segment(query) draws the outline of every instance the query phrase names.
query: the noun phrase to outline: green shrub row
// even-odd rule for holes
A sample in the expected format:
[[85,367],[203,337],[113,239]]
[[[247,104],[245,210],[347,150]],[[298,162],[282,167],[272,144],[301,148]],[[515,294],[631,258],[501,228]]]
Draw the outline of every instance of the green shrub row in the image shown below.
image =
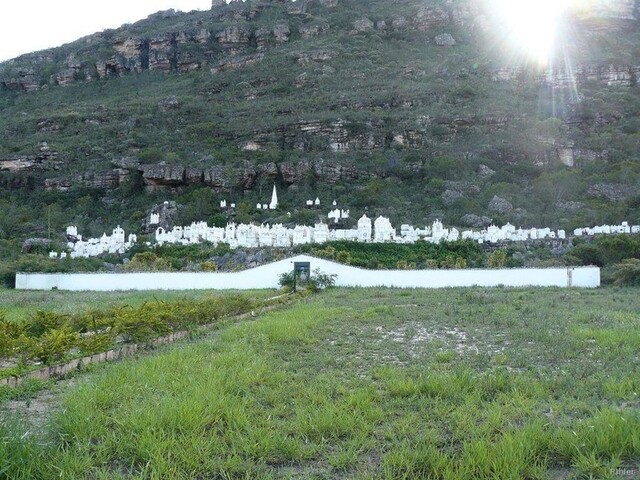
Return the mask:
[[640,235],[632,235],[623,234],[619,235],[605,235],[596,237],[590,242],[577,237],[573,240],[574,248],[569,252],[569,256],[577,262],[583,265],[596,265],[602,267],[610,266],[619,263],[628,258],[635,258],[640,259]]
[[158,300],[146,302],[137,307],[122,305],[103,310],[90,310],[74,315],[68,315],[47,311],[37,311],[21,322],[8,321],[0,312],[0,359],[17,361],[17,367],[0,371],[0,377],[15,374],[37,361],[48,365],[75,356],[90,355],[108,350],[118,343],[147,343],[159,337],[178,331],[216,322],[223,317],[245,313],[256,306],[250,298],[240,295],[229,295],[197,301],[184,300],[169,302]]
[[485,253],[482,247],[476,243],[466,240],[458,242],[435,244],[424,242],[403,245],[379,243],[362,243],[350,241],[341,241],[331,242],[321,247],[310,245],[306,245],[300,248],[300,251],[324,258],[335,260],[341,263],[372,269],[452,268],[481,267],[485,262]]

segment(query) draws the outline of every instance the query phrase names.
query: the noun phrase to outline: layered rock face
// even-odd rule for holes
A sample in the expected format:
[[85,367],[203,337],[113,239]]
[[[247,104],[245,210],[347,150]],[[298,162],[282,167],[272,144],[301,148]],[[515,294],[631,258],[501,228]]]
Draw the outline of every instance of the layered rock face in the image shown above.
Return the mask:
[[[82,186],[109,190],[119,186],[139,175],[146,189],[150,192],[189,186],[206,186],[218,192],[228,192],[234,190],[252,190],[259,178],[266,178],[287,185],[299,184],[312,177],[319,181],[330,184],[355,181],[361,179],[373,178],[374,174],[357,168],[352,165],[347,165],[321,160],[310,161],[269,163],[257,166],[247,161],[242,165],[231,167],[216,165],[201,167],[162,163],[141,165],[137,159],[129,157],[114,160],[112,163],[115,168],[99,172],[81,174],[74,177],[58,177],[46,178],[43,185],[46,190],[68,191],[76,186]],[[6,168],[14,164],[2,163],[7,161],[0,161],[0,167]],[[24,169],[35,169],[36,167],[25,164]]]
[[[353,166],[347,166],[325,161],[303,161],[301,162],[291,162],[269,163],[257,166],[247,162],[243,166],[232,167],[214,166],[198,168],[176,165],[157,164],[141,165],[130,164],[130,168],[125,175],[119,177],[121,183],[127,174],[134,174],[141,171],[143,181],[149,191],[191,185],[198,185],[207,186],[216,191],[223,192],[234,190],[249,190],[254,187],[259,178],[268,178],[279,181],[287,185],[301,183],[310,175],[319,180],[331,184],[340,181],[351,181],[363,178],[370,178],[372,174],[359,170]],[[122,174],[122,170],[110,171]]]
[[37,75],[35,71],[30,69],[31,70],[23,70],[18,73],[18,75],[11,78],[0,80],[0,86],[9,90],[21,90],[27,92],[35,91],[41,88],[41,81],[39,75]]
[[[294,32],[288,21],[277,20],[269,27],[254,27],[251,22],[271,7],[285,5],[290,18],[307,15],[307,10],[313,6],[336,8],[339,0],[250,0],[246,2],[235,0],[227,4],[225,0],[212,0],[212,14],[215,19],[230,25],[216,29],[202,27],[189,31],[183,30],[161,33],[148,37],[122,36],[109,41],[112,55],[91,65],[80,61],[71,55],[60,70],[49,77],[44,77],[37,68],[21,70],[4,79],[0,74],[0,87],[12,90],[35,91],[50,83],[65,86],[75,82],[142,72],[147,70],[185,73],[208,66],[214,74],[229,69],[248,67],[264,58],[255,55],[255,51],[264,52],[290,41],[294,33],[304,40],[316,37],[330,30],[329,23],[321,22],[301,25]],[[349,33],[353,35],[365,35],[375,30],[384,32],[401,31],[434,32],[433,44],[454,48],[457,42],[455,36],[441,29],[456,28],[480,32],[492,28],[488,26],[491,14],[480,0],[466,0],[461,2],[446,1],[443,6],[417,6],[411,16],[400,15],[377,21],[364,17],[354,20]],[[635,85],[640,67],[639,63],[632,65],[618,64],[596,65],[585,64],[573,65],[570,71],[560,69],[550,75],[541,75],[540,82],[559,88],[576,82],[600,81],[610,85],[630,86]],[[587,8],[577,10],[576,17],[590,29],[596,30],[611,21],[625,22],[632,26],[637,24],[639,11],[635,0],[592,0]],[[493,77],[495,81],[518,81],[524,75],[520,68],[506,67],[495,70]],[[35,62],[41,66],[52,62],[53,58],[41,57]],[[179,14],[172,11],[157,14],[171,17]]]

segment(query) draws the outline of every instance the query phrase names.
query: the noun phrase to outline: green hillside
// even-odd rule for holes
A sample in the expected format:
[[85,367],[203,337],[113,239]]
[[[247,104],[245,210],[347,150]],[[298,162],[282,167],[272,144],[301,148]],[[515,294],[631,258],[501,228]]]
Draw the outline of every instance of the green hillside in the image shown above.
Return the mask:
[[[638,144],[640,97],[636,83],[639,37],[633,2],[593,2],[591,10],[572,10],[562,18],[564,35],[551,66],[542,69],[516,49],[496,13],[481,0],[359,0],[251,1],[215,6],[207,12],[161,12],[139,22],[90,36],[59,48],[26,55],[0,65],[0,240],[59,234],[66,224],[77,224],[83,233],[97,235],[118,223],[135,232],[151,204],[174,199],[181,205],[180,222],[214,218],[220,198],[236,201],[241,220],[288,221],[287,210],[299,221],[314,221],[313,215],[296,212],[308,198],[320,197],[325,204],[335,199],[358,216],[365,211],[390,216],[392,221],[422,224],[441,218],[446,224],[462,226],[488,221],[569,229],[602,222],[640,221]],[[279,186],[283,208],[274,215],[255,212],[250,207],[268,198],[273,182]]]

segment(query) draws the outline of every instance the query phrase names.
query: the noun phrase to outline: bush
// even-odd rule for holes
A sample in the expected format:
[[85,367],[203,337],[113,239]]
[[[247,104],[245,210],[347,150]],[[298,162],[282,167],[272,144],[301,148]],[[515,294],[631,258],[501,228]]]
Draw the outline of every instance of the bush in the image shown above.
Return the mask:
[[506,251],[502,250],[496,250],[489,255],[487,260],[487,264],[489,268],[504,268],[507,262],[507,255]]
[[135,254],[130,262],[125,267],[125,271],[168,271],[172,269],[169,261],[163,258],[159,258],[154,252],[141,252]]
[[64,329],[55,329],[47,332],[40,337],[37,343],[34,347],[34,356],[46,364],[50,364],[62,360],[69,349],[77,344],[78,334]]
[[640,258],[640,236],[636,235],[632,236],[623,234],[621,235],[608,235],[595,238],[591,244],[576,242],[578,244],[567,254],[573,259],[577,259],[583,265],[594,265],[602,267],[626,261],[631,258]]
[[142,315],[139,309],[129,311],[127,314],[120,317],[116,326],[115,333],[123,338],[125,342],[139,343],[146,342],[164,334],[169,333],[170,328],[158,318],[152,315]]
[[16,275],[15,271],[12,267],[4,265],[0,267],[0,286],[11,289],[15,288]]
[[25,335],[25,325],[21,323],[13,322],[6,319],[4,312],[0,312],[0,358],[9,358],[13,356],[18,348],[19,342],[18,340]]
[[296,280],[294,272],[287,272],[280,275],[279,280],[279,286],[284,289],[289,291],[293,290],[296,284]]
[[338,262],[346,265],[350,265],[352,260],[351,257],[350,253],[347,251],[342,250],[342,251],[337,252],[335,257]]
[[218,266],[215,262],[211,261],[208,261],[204,262],[200,265],[201,271],[206,272],[214,272],[218,270]]
[[52,330],[63,327],[68,322],[68,317],[57,313],[38,310],[32,315],[30,317],[27,323],[26,333],[32,337],[39,337]]
[[640,286],[640,259],[630,258],[632,259],[626,259],[614,266],[614,271],[612,275],[614,284],[622,286]]
[[332,288],[335,284],[337,276],[336,274],[327,274],[322,272],[318,269],[315,269],[310,277],[307,282],[307,288],[311,291],[316,292],[323,289],[328,288]]
[[82,355],[91,355],[103,352],[108,350],[113,346],[114,338],[111,333],[102,333],[91,335],[78,339],[77,345]]

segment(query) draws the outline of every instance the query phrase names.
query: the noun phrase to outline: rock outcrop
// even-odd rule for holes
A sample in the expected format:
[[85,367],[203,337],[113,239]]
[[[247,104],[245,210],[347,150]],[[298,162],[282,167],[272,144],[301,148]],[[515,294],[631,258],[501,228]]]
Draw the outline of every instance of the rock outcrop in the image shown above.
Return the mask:
[[317,37],[329,30],[329,24],[323,23],[319,23],[321,24],[301,25],[298,29],[299,33],[302,39],[308,39]]
[[469,227],[476,228],[482,228],[487,227],[492,224],[492,219],[488,217],[484,216],[480,216],[473,214],[465,214],[461,219],[462,224]]
[[501,214],[505,214],[511,212],[513,209],[513,205],[507,200],[496,195],[495,195],[489,203],[487,208],[491,211]]
[[374,30],[374,23],[368,18],[365,17],[360,19],[353,22],[353,29],[350,34],[354,34],[365,33]]
[[281,23],[276,25],[273,29],[273,34],[275,38],[276,42],[284,43],[288,41],[291,34],[291,31],[288,24]]
[[71,178],[67,177],[45,178],[44,185],[45,190],[54,190],[64,192],[71,190],[73,187],[80,186],[108,190],[116,188],[121,185],[130,174],[130,171],[125,169],[114,169],[100,172],[86,172]]
[[158,164],[153,164],[151,165],[141,165],[140,169],[143,175],[143,179],[145,183],[150,190],[153,190],[157,187],[171,187],[186,185],[186,174],[185,167],[176,165]]
[[436,36],[434,40],[436,44],[436,45],[449,47],[457,45],[456,44],[456,42],[452,35],[448,33],[444,33]]
[[33,253],[37,251],[41,251],[43,253],[49,249],[53,244],[52,240],[45,238],[29,238],[24,240],[22,244],[22,251],[25,253]]
[[[176,202],[170,201],[167,201],[153,206],[142,221],[142,229],[145,234],[153,233],[157,228],[161,227],[166,230],[170,230],[178,223],[178,208]],[[159,222],[152,224],[150,222],[151,214],[159,214]]]
[[30,69],[30,70],[21,70],[16,77],[5,79],[0,81],[0,87],[10,90],[19,90],[27,92],[37,91],[41,85],[41,81],[39,75],[37,75],[35,71]]
[[[353,166],[320,160],[315,161],[283,162],[272,162],[256,166],[248,162],[239,167],[230,168],[219,165],[201,168],[187,167],[179,165],[155,164],[137,165],[134,159],[121,159],[111,163],[124,167],[106,172],[101,175],[96,174],[79,179],[88,185],[91,180],[92,185],[101,188],[109,188],[122,183],[132,172],[137,171],[142,174],[142,179],[148,190],[153,191],[166,188],[173,188],[191,185],[205,185],[216,191],[225,192],[234,189],[251,190],[259,178],[269,178],[287,185],[299,184],[307,180],[310,176],[326,183],[334,184],[340,181],[354,181],[359,179],[373,177],[372,173],[360,170]],[[47,188],[69,189],[72,183],[59,180],[51,180]],[[98,179],[102,179],[102,185]]]
[[488,178],[496,174],[496,171],[483,164],[480,164],[478,168],[478,175],[482,178]]
[[236,46],[239,44],[243,44],[248,45],[252,35],[250,28],[243,26],[229,26],[222,31],[216,34],[215,37],[217,42],[227,47]]
[[451,22],[448,12],[444,8],[420,7],[417,12],[416,16],[413,20],[413,24],[417,30],[423,31],[449,26]]
[[211,73],[217,73],[236,69],[243,68],[255,65],[260,62],[264,59],[264,54],[257,54],[240,57],[230,58],[226,60],[221,62],[215,66],[210,69]]
[[635,189],[630,185],[614,183],[596,183],[588,187],[587,192],[590,196],[604,198],[612,202],[618,202],[623,201],[636,194]]

